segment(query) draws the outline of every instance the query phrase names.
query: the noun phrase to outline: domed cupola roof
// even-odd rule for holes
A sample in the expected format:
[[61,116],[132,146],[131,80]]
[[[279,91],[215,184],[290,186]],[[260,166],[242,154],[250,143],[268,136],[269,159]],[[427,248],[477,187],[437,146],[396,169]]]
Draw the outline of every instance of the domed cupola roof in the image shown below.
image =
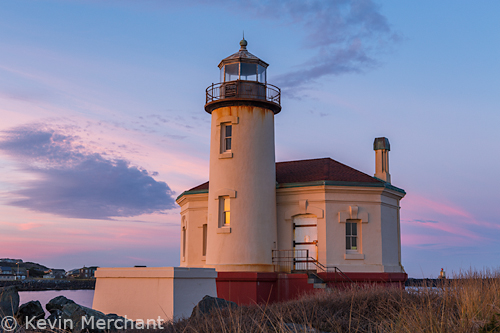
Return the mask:
[[240,50],[237,52],[227,57],[220,62],[218,66],[220,68],[225,65],[228,64],[241,62],[246,63],[256,63],[266,68],[270,65],[265,62],[259,58],[249,52],[246,47],[248,44],[246,40],[242,39],[240,42]]

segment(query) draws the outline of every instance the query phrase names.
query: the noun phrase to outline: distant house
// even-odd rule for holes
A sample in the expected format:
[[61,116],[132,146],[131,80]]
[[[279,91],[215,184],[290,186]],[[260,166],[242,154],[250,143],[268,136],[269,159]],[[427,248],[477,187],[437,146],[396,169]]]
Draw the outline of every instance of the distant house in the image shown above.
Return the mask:
[[66,272],[66,277],[69,278],[79,278],[80,276],[80,269],[72,269],[74,270],[70,270]]
[[4,275],[8,275],[13,274],[12,268],[10,267],[0,267],[0,274]]
[[66,276],[66,271],[63,269],[51,269],[49,270],[44,272],[43,278],[54,279],[58,279],[65,278]]
[[58,279],[65,278],[65,273],[67,272],[63,269],[51,269],[51,273]]
[[67,272],[66,273],[66,277],[71,278],[84,278],[82,279],[94,278],[94,274],[98,267],[96,266],[87,267],[83,267],[78,269],[74,269]]
[[16,277],[11,267],[0,267],[0,281],[11,280],[15,280],[16,278]]
[[98,267],[97,266],[85,267],[85,266],[82,268],[80,268],[80,277],[83,278],[94,278],[94,274]]
[[23,260],[19,259],[13,259],[5,258],[1,258],[0,261],[0,263],[15,263],[13,264],[19,263],[23,263]]

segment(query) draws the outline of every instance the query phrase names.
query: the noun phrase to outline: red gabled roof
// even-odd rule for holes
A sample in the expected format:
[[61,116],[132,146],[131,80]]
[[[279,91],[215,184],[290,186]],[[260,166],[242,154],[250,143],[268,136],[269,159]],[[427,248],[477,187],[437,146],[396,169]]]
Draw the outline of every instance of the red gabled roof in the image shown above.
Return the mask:
[[208,181],[204,183],[190,189],[188,191],[206,190],[210,189],[209,188],[209,183]]
[[302,160],[276,163],[276,179],[278,183],[299,183],[317,181],[357,182],[366,183],[382,183],[381,181],[373,177],[334,160],[330,158],[320,158],[318,159]]
[[[334,160],[330,158],[321,158],[317,159],[301,160],[296,161],[280,162],[276,163],[276,180],[279,184],[288,183],[302,183],[318,181],[355,182],[353,183],[372,183],[379,184],[383,182],[373,177]],[[203,190],[208,190],[210,182],[206,182],[188,190],[190,191]]]

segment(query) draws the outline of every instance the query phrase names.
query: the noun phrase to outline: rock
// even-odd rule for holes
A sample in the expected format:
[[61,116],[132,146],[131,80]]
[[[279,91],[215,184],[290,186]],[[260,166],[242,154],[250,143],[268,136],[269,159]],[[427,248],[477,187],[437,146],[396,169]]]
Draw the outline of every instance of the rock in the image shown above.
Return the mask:
[[46,305],[46,309],[52,314],[54,310],[62,310],[63,307],[67,304],[75,304],[75,302],[63,296],[57,296],[49,301]]
[[206,314],[207,314],[216,309],[237,308],[238,306],[236,303],[222,299],[222,298],[213,297],[206,295],[193,309],[192,313],[190,318],[197,318]]
[[[74,333],[80,333],[87,330],[90,333],[101,333],[113,331],[116,331],[116,327],[122,327],[126,319],[115,314],[104,315],[104,313],[82,306],[63,296],[58,296],[47,303],[46,308],[51,313],[47,320],[48,324],[58,329],[65,329]],[[115,320],[119,320],[118,325],[114,326]],[[69,322],[73,323],[71,328]],[[64,323],[68,323],[66,327]]]
[[30,321],[32,318],[36,318],[32,321],[36,322],[36,321],[45,317],[45,313],[41,304],[39,301],[31,301],[21,305],[18,310],[16,314],[16,319],[20,325],[25,325],[26,321]]
[[0,288],[0,318],[8,316],[14,316],[17,311],[19,306],[19,295],[16,286],[10,286],[8,287]]
[[[87,331],[90,333],[102,333],[116,330],[116,328],[113,323],[118,319],[122,320],[119,326],[123,326],[125,320],[126,319],[115,314],[106,315],[102,312],[79,305],[73,302],[67,304],[62,308],[61,319],[62,322],[67,319],[72,320],[73,326],[72,333],[80,333],[83,331]],[[99,323],[105,323],[105,327],[100,327]]]
[[58,309],[53,309],[51,313],[47,319],[50,323],[54,323],[58,321],[57,320],[61,318],[62,314],[62,311]]

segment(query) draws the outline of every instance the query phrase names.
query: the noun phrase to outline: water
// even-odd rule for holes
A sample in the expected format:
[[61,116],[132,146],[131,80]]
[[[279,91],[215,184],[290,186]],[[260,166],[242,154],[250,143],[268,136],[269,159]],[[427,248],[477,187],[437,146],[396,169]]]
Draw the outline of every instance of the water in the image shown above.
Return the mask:
[[69,299],[73,300],[77,304],[87,307],[92,308],[93,299],[94,295],[94,290],[49,290],[45,291],[19,291],[20,301],[19,305],[26,303],[30,301],[34,301],[39,300],[47,316],[49,315],[48,311],[45,309],[45,305],[52,299],[58,296],[64,296]]

